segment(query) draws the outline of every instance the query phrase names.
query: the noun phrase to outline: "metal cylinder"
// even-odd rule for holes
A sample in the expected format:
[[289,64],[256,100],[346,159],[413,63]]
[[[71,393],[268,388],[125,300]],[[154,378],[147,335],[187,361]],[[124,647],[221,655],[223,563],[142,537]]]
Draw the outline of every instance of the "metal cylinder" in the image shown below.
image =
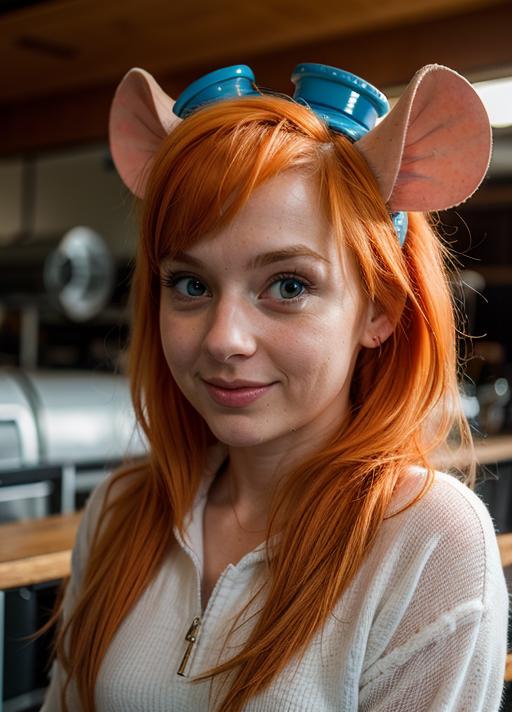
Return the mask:
[[64,312],[67,317],[75,321],[85,321],[94,317],[107,305],[113,290],[115,269],[112,256],[104,240],[90,228],[82,226],[68,231],[61,240],[24,243],[4,247],[0,252],[0,301],[11,306],[26,306],[36,302],[52,306]]

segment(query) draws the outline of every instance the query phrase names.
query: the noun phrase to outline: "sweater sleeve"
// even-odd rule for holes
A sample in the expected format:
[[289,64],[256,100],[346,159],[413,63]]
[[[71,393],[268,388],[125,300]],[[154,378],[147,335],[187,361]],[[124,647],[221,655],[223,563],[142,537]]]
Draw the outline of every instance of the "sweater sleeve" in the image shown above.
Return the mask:
[[[485,507],[475,494],[460,483],[453,485],[446,480],[438,486],[442,508],[433,506],[434,515],[418,516],[412,520],[412,530],[423,543],[433,532],[436,543],[411,593],[406,596],[407,602],[390,626],[391,632],[387,637],[381,630],[375,635],[386,641],[360,676],[358,712],[497,712],[501,709],[507,648],[509,598],[500,559],[493,522]],[[423,512],[432,506],[432,499],[425,504]]]
[[[65,624],[74,608],[76,603],[86,565],[91,537],[97,522],[106,487],[111,477],[107,477],[94,490],[88,500],[78,527],[71,559],[71,575],[64,593],[61,624]],[[47,689],[43,705],[40,712],[61,712],[60,693],[64,686],[67,676],[59,661],[54,659],[50,672],[50,682]],[[81,706],[79,702],[75,681],[73,679],[67,689],[67,702],[69,712],[81,712]]]
[[502,602],[495,608],[482,609],[480,601],[470,601],[466,606],[443,615],[428,629],[421,631],[405,645],[397,649],[381,660],[360,690],[359,712],[470,712],[499,712],[504,682],[504,663],[506,652],[506,637],[503,633]]

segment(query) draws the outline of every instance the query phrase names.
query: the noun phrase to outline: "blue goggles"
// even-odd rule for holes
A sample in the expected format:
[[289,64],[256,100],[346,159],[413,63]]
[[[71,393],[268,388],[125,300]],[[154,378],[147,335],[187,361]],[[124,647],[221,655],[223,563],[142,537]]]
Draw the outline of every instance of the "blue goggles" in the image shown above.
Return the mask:
[[[341,133],[354,142],[358,140],[375,126],[378,118],[384,116],[389,110],[389,104],[384,94],[364,80],[349,72],[323,64],[305,63],[297,65],[293,72],[291,79],[295,86],[293,100],[309,108],[326,123],[331,130]],[[263,92],[257,88],[253,71],[246,65],[234,65],[208,73],[191,84],[178,96],[172,111],[179,117],[183,119],[205,105],[225,99],[249,96],[260,96]],[[390,215],[401,246],[405,240],[408,223],[406,212],[394,212]]]

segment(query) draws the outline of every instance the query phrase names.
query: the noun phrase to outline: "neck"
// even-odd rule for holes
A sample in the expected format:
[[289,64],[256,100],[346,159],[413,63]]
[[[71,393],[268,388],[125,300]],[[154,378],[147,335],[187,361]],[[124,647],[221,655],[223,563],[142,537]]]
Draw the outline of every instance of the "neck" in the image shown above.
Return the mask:
[[226,508],[234,506],[242,524],[249,523],[255,528],[260,525],[265,526],[270,510],[273,496],[278,483],[288,471],[302,462],[332,435],[332,428],[326,427],[322,432],[308,433],[301,431],[290,433],[289,437],[249,447],[228,447],[228,456],[209,493],[210,502]]

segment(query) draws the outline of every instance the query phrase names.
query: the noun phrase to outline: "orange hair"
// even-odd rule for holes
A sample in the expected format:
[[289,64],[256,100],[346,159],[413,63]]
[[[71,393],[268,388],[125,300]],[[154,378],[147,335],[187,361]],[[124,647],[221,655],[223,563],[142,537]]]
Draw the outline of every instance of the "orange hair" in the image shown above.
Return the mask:
[[[206,446],[213,440],[207,425],[177,388],[164,358],[159,335],[160,259],[190,246],[231,219],[259,184],[280,172],[295,169],[314,174],[337,240],[354,256],[366,295],[385,311],[397,328],[380,349],[360,349],[352,378],[350,415],[328,444],[286,473],[274,495],[267,532],[267,544],[281,521],[280,538],[267,553],[268,593],[247,643],[234,657],[194,679],[229,680],[228,689],[218,708],[220,712],[238,712],[308,645],[356,574],[375,539],[398,480],[408,465],[423,465],[429,472],[421,498],[433,482],[431,454],[455,431],[463,443],[470,443],[470,433],[459,408],[455,320],[445,261],[446,251],[424,215],[411,213],[405,246],[401,248],[374,178],[362,156],[346,137],[331,132],[312,111],[282,98],[265,96],[224,101],[197,111],[168,136],[157,154],[149,175],[141,220],[141,238],[132,288],[133,321],[129,371],[135,414],[151,445],[147,461],[120,469],[113,475],[91,547],[76,607],[56,636],[55,651],[70,680],[75,679],[84,711],[94,712],[94,688],[101,663],[117,629],[156,574],[172,540],[172,524],[181,530],[204,471]],[[115,498],[108,497],[118,482],[123,485]],[[58,608],[48,626],[61,615]],[[63,689],[62,708],[68,712]],[[66,652],[68,636],[72,657]]]

